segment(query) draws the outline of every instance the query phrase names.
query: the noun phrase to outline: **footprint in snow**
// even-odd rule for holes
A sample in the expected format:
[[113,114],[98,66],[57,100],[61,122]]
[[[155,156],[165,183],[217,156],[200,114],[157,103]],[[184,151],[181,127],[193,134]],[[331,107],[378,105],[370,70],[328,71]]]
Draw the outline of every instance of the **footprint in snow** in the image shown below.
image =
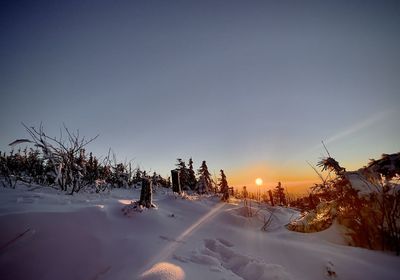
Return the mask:
[[234,247],[234,244],[233,244],[229,241],[222,238],[217,238],[218,241],[224,245],[228,247]]
[[334,264],[330,261],[329,260],[325,268],[326,269],[326,273],[325,273],[328,279],[333,279],[337,277],[337,275],[335,271],[334,270]]
[[172,242],[182,243],[184,244],[185,242],[181,240],[177,240],[169,237],[168,236],[160,235],[159,238],[167,241]]
[[226,240],[222,239],[204,239],[204,248],[199,252],[193,254],[190,258],[191,262],[203,265],[211,266],[211,270],[216,272],[229,271],[245,280],[288,280],[293,278],[291,276],[282,265],[266,263],[262,260],[253,257],[240,254],[233,249],[233,244]]

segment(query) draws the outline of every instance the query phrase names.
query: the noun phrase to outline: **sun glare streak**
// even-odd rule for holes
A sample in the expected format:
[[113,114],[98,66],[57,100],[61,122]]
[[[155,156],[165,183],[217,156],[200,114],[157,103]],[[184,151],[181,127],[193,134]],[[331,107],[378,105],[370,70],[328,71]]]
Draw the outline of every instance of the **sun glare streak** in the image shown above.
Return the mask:
[[[330,137],[324,141],[327,144],[340,140],[349,136],[357,132],[369,127],[382,121],[386,119],[395,112],[392,110],[387,110],[382,112],[377,113],[362,121],[355,123],[351,126],[346,129],[343,130]],[[319,145],[314,146],[311,150],[321,149],[321,144],[317,144]]]
[[151,260],[149,262],[141,272],[145,271],[151,267],[155,264],[161,262],[170,256],[177,248],[183,244],[184,239],[188,237],[204,223],[208,221],[214,217],[226,204],[220,203],[199,219],[177,237],[173,242],[169,244],[165,247]]

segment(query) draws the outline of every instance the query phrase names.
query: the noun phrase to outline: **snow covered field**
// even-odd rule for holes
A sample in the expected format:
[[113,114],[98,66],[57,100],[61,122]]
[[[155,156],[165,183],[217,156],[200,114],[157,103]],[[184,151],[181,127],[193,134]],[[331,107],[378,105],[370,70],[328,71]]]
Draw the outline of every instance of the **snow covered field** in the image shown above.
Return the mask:
[[115,190],[107,194],[92,194],[80,193],[70,196],[49,188],[28,188],[21,186],[15,190],[0,188],[0,280],[32,279],[49,280],[77,279],[94,280],[111,279],[115,280],[142,279],[285,279],[400,279],[400,258],[385,252],[372,251],[347,246],[338,226],[334,226],[323,232],[310,234],[291,232],[283,226],[299,213],[290,209],[277,207],[273,213],[273,217],[266,231],[260,230],[270,212],[253,204],[253,217],[247,217],[247,209],[239,202],[229,204],[221,203],[214,197],[175,197],[172,193],[161,190],[155,194],[154,201],[158,208],[125,214],[121,211],[128,203],[139,198],[140,190]]

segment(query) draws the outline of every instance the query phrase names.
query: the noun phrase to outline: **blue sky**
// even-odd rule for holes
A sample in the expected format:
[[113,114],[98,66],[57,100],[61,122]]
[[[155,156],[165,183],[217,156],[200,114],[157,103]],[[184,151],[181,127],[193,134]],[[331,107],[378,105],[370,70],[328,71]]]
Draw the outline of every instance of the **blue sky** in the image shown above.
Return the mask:
[[2,1],[0,11],[0,92],[1,96],[0,125],[0,150],[8,150],[7,144],[16,138],[27,136],[21,124],[37,125],[42,121],[49,134],[57,135],[63,123],[87,136],[101,135],[88,149],[104,156],[110,146],[120,159],[133,159],[135,164],[166,174],[174,166],[176,157],[187,159],[192,155],[196,167],[205,159],[212,170],[225,169],[228,176],[255,165],[265,165],[265,170],[259,176],[270,182],[285,177],[281,170],[307,169],[306,159],[315,163],[323,152],[320,141],[324,139],[333,155],[345,165],[354,168],[381,154],[399,152],[400,86],[400,5],[398,1]]

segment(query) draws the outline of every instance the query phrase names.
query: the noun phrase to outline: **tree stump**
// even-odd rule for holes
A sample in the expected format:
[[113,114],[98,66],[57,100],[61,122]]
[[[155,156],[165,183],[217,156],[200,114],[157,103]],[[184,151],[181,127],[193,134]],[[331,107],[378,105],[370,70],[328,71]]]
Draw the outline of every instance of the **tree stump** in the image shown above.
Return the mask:
[[149,208],[153,206],[152,199],[152,183],[149,179],[145,178],[143,178],[142,181],[141,195],[140,196],[139,205],[140,205],[144,207]]

